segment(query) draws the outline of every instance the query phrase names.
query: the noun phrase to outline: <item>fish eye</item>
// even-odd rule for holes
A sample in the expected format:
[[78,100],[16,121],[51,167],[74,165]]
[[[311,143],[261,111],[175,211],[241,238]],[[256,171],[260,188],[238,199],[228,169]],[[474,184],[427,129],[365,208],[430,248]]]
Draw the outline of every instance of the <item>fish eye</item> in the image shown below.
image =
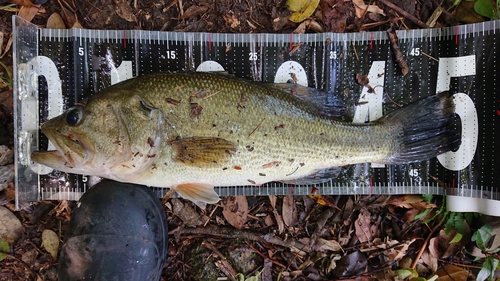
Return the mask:
[[82,109],[79,107],[74,107],[67,111],[66,116],[66,121],[68,125],[73,126],[77,125],[82,118]]

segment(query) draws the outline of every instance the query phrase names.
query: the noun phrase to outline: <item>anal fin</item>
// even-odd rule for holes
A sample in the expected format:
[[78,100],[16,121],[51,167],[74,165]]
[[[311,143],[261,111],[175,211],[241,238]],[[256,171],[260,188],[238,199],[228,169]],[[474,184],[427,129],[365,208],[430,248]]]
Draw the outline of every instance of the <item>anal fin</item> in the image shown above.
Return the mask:
[[212,185],[196,183],[187,183],[185,184],[181,184],[174,187],[175,191],[179,193],[183,198],[190,200],[196,203],[201,202],[205,203],[212,204],[216,203],[220,201],[219,195],[215,192]]

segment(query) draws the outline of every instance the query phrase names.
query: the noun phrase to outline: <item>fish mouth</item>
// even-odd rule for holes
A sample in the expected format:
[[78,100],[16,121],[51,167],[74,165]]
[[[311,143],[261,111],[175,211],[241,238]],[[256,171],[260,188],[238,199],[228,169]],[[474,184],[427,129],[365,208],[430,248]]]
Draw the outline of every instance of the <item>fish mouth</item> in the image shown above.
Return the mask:
[[86,162],[88,151],[85,146],[84,143],[73,134],[68,132],[60,132],[50,127],[47,123],[42,125],[41,129],[57,150],[39,151],[34,151],[31,156],[33,161],[53,168],[58,170],[71,172],[74,171],[80,167]]

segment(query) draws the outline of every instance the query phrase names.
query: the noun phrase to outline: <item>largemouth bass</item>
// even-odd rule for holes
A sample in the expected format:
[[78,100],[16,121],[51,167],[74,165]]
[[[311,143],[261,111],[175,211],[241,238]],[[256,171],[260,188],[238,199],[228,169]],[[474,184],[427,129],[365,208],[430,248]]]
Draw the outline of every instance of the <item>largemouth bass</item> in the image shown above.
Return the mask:
[[83,104],[77,105],[42,125],[41,130],[56,147],[56,151],[39,151],[32,154],[32,160],[64,172],[98,176],[120,181],[175,189],[183,198],[209,203],[217,202],[219,198],[213,186],[259,185],[273,181],[293,182],[318,174],[328,168],[367,162],[390,164],[403,164],[429,159],[459,146],[460,136],[453,124],[454,101],[447,93],[427,97],[395,111],[374,122],[363,124],[343,122],[321,113],[317,105],[271,85],[239,79],[228,75],[205,73],[178,73],[141,76],[114,85],[92,96]]

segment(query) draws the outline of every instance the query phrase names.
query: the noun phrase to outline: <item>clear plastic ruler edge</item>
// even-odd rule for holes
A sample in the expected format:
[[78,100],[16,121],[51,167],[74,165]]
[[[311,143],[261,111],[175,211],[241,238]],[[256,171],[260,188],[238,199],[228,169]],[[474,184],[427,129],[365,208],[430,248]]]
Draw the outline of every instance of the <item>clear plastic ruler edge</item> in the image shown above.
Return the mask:
[[[85,192],[86,188],[82,190],[67,188],[63,191],[59,190],[41,189],[38,177],[43,168],[29,161],[29,152],[38,146],[39,104],[37,74],[41,73],[39,61],[45,59],[38,55],[38,44],[39,36],[44,36],[52,40],[73,40],[77,38],[99,42],[103,41],[120,42],[127,38],[134,38],[137,42],[157,40],[159,43],[167,37],[173,42],[178,41],[185,42],[197,38],[196,42],[208,42],[215,45],[231,43],[235,46],[250,41],[264,42],[277,45],[290,42],[290,46],[297,42],[315,43],[330,40],[337,42],[347,42],[361,46],[370,44],[374,42],[387,40],[385,32],[372,32],[341,34],[325,33],[319,34],[233,34],[183,33],[150,31],[96,30],[73,29],[69,30],[61,30],[41,29],[14,16],[13,21],[15,37],[14,43],[15,89],[15,121],[16,181],[17,207],[21,201],[35,202],[41,199],[76,200]],[[427,194],[458,195],[453,197],[468,198],[481,198],[495,201],[500,198],[494,188],[487,188],[470,186],[454,189],[445,189],[437,183],[418,185],[396,182],[393,186],[372,184],[338,184],[332,181],[314,186],[290,186],[277,183],[270,183],[258,188],[252,186],[232,187],[216,187],[216,191],[222,196],[233,195],[283,195],[292,193],[298,195],[308,195],[314,190],[320,194]],[[473,38],[476,33],[497,33],[499,22],[493,21],[478,24],[458,26],[450,28],[402,31],[397,32],[401,43],[418,39],[423,41],[435,38],[462,39]],[[56,100],[49,100],[48,103],[62,111],[61,102]],[[90,183],[99,180],[83,177],[84,181]],[[159,196],[163,195],[166,189],[157,189]],[[333,56],[339,55],[329,51],[328,55]],[[73,52],[81,52],[80,48],[75,48]],[[48,86],[53,85],[48,78]],[[481,211],[491,213],[491,209]],[[134,75],[120,73],[129,77]],[[418,48],[411,51],[418,52]]]

